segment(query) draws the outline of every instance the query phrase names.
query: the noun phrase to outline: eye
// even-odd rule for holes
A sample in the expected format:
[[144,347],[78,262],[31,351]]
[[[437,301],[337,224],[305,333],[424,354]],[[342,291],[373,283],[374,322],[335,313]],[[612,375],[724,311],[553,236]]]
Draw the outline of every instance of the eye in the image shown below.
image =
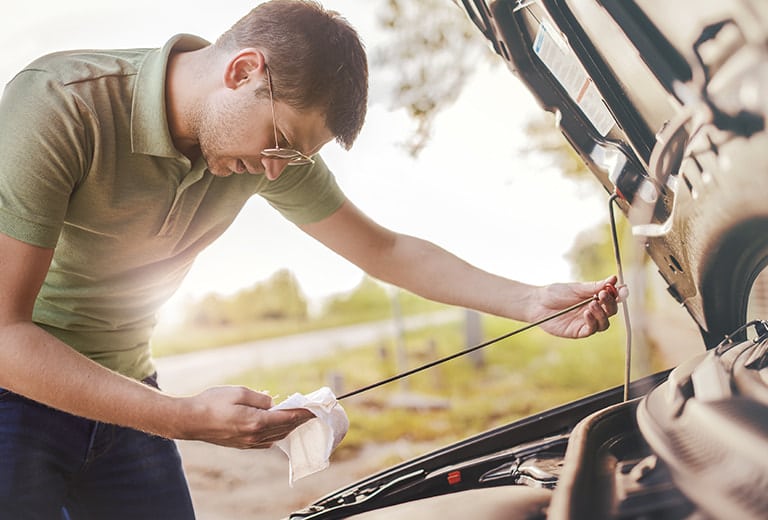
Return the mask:
[[291,144],[282,132],[279,132],[278,137],[278,143],[279,147],[284,148],[292,148]]
[[277,140],[278,138],[277,146],[280,148],[293,148],[291,143],[282,130],[278,126],[277,131]]

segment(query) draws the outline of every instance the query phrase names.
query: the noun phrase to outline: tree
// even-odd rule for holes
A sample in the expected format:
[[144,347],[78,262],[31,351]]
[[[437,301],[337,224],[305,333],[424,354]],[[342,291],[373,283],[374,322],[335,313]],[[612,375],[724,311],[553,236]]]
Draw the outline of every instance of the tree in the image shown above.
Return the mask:
[[205,326],[215,326],[238,325],[267,320],[306,320],[308,315],[308,304],[293,273],[286,269],[275,272],[270,278],[247,289],[242,290],[230,296],[208,295],[198,302],[191,304],[187,313],[187,322],[194,325]]
[[323,311],[324,315],[353,316],[366,316],[376,318],[388,317],[391,312],[390,301],[385,286],[368,276],[364,276],[359,283],[351,292],[335,296],[326,303]]
[[534,154],[548,157],[553,163],[555,167],[567,177],[576,181],[587,181],[591,184],[595,183],[594,177],[587,168],[580,156],[570,145],[566,139],[556,126],[554,113],[542,112],[542,116],[528,121],[525,128],[526,135],[531,139],[533,146],[526,142],[526,148],[517,151],[522,156]]
[[[411,155],[418,155],[430,138],[433,123],[437,114],[455,101],[474,71],[483,63],[500,62],[501,58],[493,53],[489,44],[463,11],[445,0],[385,0],[380,11],[379,24],[388,32],[383,45],[373,51],[372,65],[393,76],[395,85],[391,101],[393,108],[404,108],[417,125],[416,129],[404,144]],[[553,114],[543,113],[541,117],[529,121],[525,130],[531,141],[517,151],[522,155],[534,153],[546,157],[569,178],[598,190],[602,190],[581,159],[556,127]],[[573,248],[569,255],[577,275],[586,279],[599,278],[615,270],[609,226],[584,231],[575,239]]]
[[376,67],[393,78],[394,84],[391,103],[394,109],[404,108],[417,125],[415,131],[403,144],[412,156],[418,155],[430,138],[434,120],[439,111],[450,106],[459,96],[463,87],[479,65],[500,59],[494,55],[488,43],[462,10],[445,0],[385,0],[379,15],[379,23],[386,31],[387,36],[382,45],[372,50],[371,57],[372,66]]

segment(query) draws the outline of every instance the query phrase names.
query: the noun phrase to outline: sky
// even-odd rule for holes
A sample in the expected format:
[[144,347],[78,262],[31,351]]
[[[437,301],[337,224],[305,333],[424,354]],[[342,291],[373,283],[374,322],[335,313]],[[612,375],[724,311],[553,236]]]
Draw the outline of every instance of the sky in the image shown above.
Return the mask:
[[[400,232],[426,238],[489,272],[531,283],[540,284],[574,279],[565,256],[577,233],[601,223],[607,225],[607,203],[601,192],[565,179],[541,156],[520,153],[528,147],[523,129],[527,120],[544,114],[524,87],[499,58],[496,65],[481,65],[455,104],[438,115],[432,138],[418,158],[409,157],[400,144],[414,126],[403,112],[391,109],[387,79],[372,67],[370,104],[365,126],[351,152],[331,142],[321,152],[348,198],[379,223]],[[28,0],[4,6],[0,24],[0,84],[4,85],[25,64],[40,55],[58,50],[85,48],[159,47],[175,33],[192,33],[212,41],[259,2],[232,0],[213,4],[196,0],[138,0],[118,4],[103,0]],[[161,320],[175,320],[184,303],[208,293],[229,294],[264,280],[280,269],[291,269],[308,299],[313,302],[355,288],[363,272],[311,239],[281,217],[259,197],[250,200],[228,231],[199,257],[182,286],[161,312]],[[322,5],[340,12],[357,28],[369,51],[382,40],[375,16],[380,0],[325,0]],[[460,17],[464,13],[447,1]]]

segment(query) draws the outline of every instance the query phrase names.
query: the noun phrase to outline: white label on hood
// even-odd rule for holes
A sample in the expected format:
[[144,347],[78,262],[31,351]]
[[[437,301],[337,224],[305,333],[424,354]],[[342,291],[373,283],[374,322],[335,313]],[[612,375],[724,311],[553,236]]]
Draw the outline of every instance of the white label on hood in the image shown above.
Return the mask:
[[615,124],[613,117],[603,102],[601,95],[567,43],[554,28],[544,21],[540,26],[533,44],[533,50],[559,82],[603,138]]

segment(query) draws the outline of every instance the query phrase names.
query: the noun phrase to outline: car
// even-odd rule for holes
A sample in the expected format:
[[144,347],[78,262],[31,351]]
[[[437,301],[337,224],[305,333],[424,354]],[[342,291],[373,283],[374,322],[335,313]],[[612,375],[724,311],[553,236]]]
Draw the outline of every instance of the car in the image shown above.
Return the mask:
[[668,293],[693,319],[706,349],[673,367],[500,427],[391,467],[332,493],[290,515],[290,519],[373,518],[463,518],[620,518],[625,519],[768,518],[768,290],[764,271],[768,261],[768,4],[762,0],[462,0],[461,7],[499,57],[532,93],[544,111],[555,114],[559,129],[627,220],[644,251],[655,264]]

